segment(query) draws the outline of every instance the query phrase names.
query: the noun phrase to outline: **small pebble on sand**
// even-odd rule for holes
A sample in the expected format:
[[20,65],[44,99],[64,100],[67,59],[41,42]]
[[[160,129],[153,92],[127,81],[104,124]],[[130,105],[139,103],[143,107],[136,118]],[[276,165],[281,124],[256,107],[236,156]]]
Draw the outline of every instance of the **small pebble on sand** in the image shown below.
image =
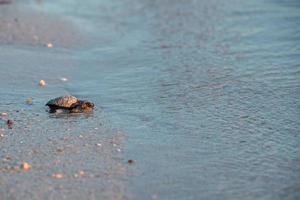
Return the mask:
[[45,80],[40,80],[39,85],[42,87],[46,86],[46,84]]
[[12,129],[13,124],[14,124],[13,120],[8,119],[7,121],[7,125],[9,129]]
[[45,45],[49,48],[53,48],[53,44],[52,43],[48,43]]
[[56,179],[62,179],[64,177],[63,174],[57,173],[58,174],[53,174],[52,177]]
[[128,162],[128,164],[133,164],[135,162],[131,159],[129,159]]
[[1,112],[1,117],[7,117],[8,115],[8,113],[3,112],[2,114]]
[[26,104],[31,105],[33,104],[33,98],[29,97],[31,98],[29,98],[26,100]]
[[79,171],[79,175],[83,176],[84,174],[85,176],[85,172],[83,171]]
[[1,128],[0,131],[0,137],[4,137],[4,129]]
[[79,171],[78,173],[74,174],[74,177],[77,178],[81,177],[85,175],[85,172],[83,171]]
[[56,152],[60,154],[64,152],[64,150],[60,148],[59,148],[55,150],[57,151]]
[[20,167],[22,167],[20,168],[26,171],[30,170],[32,167],[29,163],[25,162],[23,162]]
[[64,82],[67,82],[68,80],[68,79],[64,77],[63,76],[60,80]]
[[5,156],[5,158],[3,160],[4,162],[9,161],[11,161],[13,158],[10,156],[9,155]]

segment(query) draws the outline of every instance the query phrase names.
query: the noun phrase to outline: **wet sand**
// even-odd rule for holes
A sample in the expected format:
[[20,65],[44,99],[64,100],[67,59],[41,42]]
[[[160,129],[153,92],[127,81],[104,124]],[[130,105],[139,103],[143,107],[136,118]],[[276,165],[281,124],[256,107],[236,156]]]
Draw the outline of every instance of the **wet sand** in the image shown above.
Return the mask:
[[[115,132],[106,128],[101,125],[101,119],[99,119],[97,125],[85,116],[67,116],[60,118],[37,114],[29,114],[31,110],[20,110],[19,112],[9,113],[9,118],[15,120],[12,129],[7,129],[2,122],[1,129],[3,136],[1,140],[0,183],[1,187],[0,191],[1,199],[126,199],[126,188],[118,181],[126,172],[126,162],[122,160],[120,154],[123,149],[122,142],[124,135],[119,132]],[[31,164],[31,169],[27,170],[22,169],[21,164],[25,162]]]
[[[33,9],[32,4],[14,2],[13,4],[0,4],[0,42],[1,46],[0,65],[1,71],[0,75],[1,85],[0,91],[1,95],[0,113],[7,113],[0,117],[0,192],[1,200],[30,199],[127,199],[128,195],[125,187],[120,180],[126,173],[128,164],[121,156],[124,148],[122,144],[125,134],[109,126],[100,106],[90,115],[77,115],[73,116],[65,115],[59,116],[47,113],[44,105],[50,98],[65,94],[71,94],[66,88],[70,81],[65,83],[60,80],[62,76],[66,76],[72,69],[74,62],[68,49],[81,46],[84,39],[81,28],[75,26],[70,20]],[[43,88],[38,85],[39,80],[45,78],[47,85]],[[24,162],[28,163],[31,168],[27,171],[21,167]],[[33,97],[33,105],[26,104],[26,98]],[[5,122],[9,119],[14,122],[10,129]],[[44,45],[52,42],[54,50]]]

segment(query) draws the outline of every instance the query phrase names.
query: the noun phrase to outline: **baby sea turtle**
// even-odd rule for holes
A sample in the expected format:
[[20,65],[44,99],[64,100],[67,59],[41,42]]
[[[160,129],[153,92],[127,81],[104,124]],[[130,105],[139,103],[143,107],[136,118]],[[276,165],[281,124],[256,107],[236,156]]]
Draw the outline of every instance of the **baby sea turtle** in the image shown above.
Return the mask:
[[47,106],[49,106],[50,110],[49,112],[52,113],[56,112],[58,110],[62,109],[71,113],[72,113],[91,112],[94,108],[94,104],[90,102],[86,101],[80,100],[73,96],[63,96],[56,98],[49,101],[46,105]]

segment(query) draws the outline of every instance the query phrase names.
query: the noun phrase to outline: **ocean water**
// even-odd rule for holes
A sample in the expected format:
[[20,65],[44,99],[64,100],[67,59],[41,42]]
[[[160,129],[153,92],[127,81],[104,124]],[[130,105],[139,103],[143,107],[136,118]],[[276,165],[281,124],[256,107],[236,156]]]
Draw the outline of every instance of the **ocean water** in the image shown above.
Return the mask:
[[[110,126],[122,131],[126,136],[123,140],[124,146],[123,159],[132,159],[136,162],[119,181],[124,185],[131,199],[233,199],[286,199],[295,200],[300,198],[300,100],[300,3],[296,0],[257,0],[249,1],[243,0],[213,1],[195,0],[166,0],[82,1],[63,0],[33,6],[38,10],[71,20],[80,30],[86,39],[85,44],[77,48],[60,48],[49,51],[41,50],[39,61],[31,60],[31,65],[35,66],[35,71],[24,71],[24,76],[31,80],[46,76],[51,84],[41,98],[33,89],[26,89],[25,80],[18,80],[13,86],[8,79],[17,78],[21,67],[20,63],[27,61],[37,53],[34,47],[18,47],[4,46],[1,51],[8,57],[8,61],[2,61],[2,73],[5,64],[17,63],[8,55],[20,55],[20,61],[7,73],[11,75],[0,88],[6,98],[11,100],[12,93],[23,97],[34,96],[37,103],[33,109],[37,112],[44,112],[44,108],[38,105],[58,93],[66,93],[90,99],[98,106],[94,115],[105,115]],[[64,85],[55,80],[62,76],[71,80]],[[90,120],[100,120],[92,116]],[[8,77],[1,73],[0,78]],[[9,109],[11,105],[1,106]],[[34,81],[27,84],[35,85]]]

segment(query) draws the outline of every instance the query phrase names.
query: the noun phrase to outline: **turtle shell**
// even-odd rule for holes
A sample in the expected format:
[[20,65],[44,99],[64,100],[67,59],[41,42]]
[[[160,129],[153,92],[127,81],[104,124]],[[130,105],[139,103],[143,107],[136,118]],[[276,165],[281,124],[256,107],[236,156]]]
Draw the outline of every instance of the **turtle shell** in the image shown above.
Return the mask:
[[67,109],[72,108],[77,104],[79,100],[76,97],[72,96],[62,96],[57,98],[56,98],[49,101],[46,105],[50,107],[54,107],[63,108]]

